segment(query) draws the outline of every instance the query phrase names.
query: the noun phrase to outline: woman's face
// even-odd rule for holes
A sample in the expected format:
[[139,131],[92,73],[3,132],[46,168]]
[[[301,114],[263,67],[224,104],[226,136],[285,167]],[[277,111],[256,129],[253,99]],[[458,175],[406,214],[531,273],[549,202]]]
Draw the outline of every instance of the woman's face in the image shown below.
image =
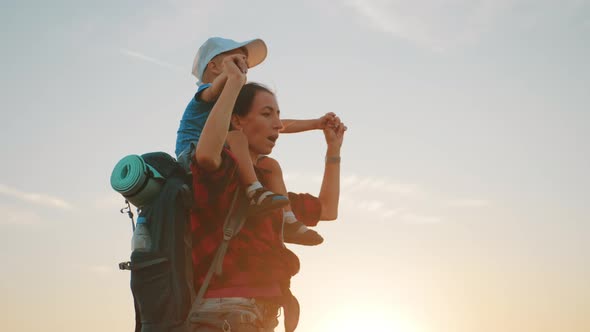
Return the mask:
[[279,134],[279,130],[283,127],[280,118],[280,111],[276,99],[274,95],[265,91],[258,91],[255,95],[249,111],[246,116],[238,118],[243,132],[247,138],[251,154],[256,155],[266,155],[271,153]]

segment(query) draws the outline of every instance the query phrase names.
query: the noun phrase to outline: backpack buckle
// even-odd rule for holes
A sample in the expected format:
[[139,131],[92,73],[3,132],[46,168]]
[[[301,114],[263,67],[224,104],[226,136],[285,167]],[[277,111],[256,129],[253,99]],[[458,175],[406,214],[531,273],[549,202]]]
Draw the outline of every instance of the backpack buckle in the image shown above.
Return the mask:
[[122,270],[132,270],[131,263],[130,261],[126,261],[128,262],[123,262],[119,263],[119,269]]

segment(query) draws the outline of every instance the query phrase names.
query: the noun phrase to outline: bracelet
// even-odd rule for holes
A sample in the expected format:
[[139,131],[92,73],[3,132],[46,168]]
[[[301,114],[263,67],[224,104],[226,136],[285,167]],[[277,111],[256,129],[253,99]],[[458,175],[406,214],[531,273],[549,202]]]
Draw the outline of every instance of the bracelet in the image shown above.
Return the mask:
[[326,156],[325,161],[327,163],[340,163],[341,161],[341,157],[339,156],[329,156],[331,157]]

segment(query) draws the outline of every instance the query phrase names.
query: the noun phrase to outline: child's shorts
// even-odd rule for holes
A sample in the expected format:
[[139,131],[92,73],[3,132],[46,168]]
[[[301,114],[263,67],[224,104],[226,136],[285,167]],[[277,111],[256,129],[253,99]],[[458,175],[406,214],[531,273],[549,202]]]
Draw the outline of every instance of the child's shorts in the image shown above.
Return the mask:
[[188,147],[177,156],[177,161],[183,168],[187,173],[191,173],[191,171],[190,164],[194,157],[196,146],[196,142],[192,142]]

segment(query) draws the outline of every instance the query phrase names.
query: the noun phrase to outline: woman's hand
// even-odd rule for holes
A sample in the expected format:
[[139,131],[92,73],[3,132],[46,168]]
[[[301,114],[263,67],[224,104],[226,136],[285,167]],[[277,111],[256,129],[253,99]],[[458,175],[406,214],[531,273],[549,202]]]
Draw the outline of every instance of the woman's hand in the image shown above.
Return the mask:
[[332,112],[327,113],[321,117],[315,120],[317,124],[316,123],[315,129],[322,129],[322,130],[327,127],[333,127],[335,123],[336,114]]
[[239,54],[235,54],[233,55],[229,55],[224,58],[222,64],[223,71],[228,77],[228,79],[232,79],[237,81],[241,85],[245,84],[247,79],[247,71],[246,56]]
[[341,121],[339,117],[335,116],[332,121],[333,125],[331,126],[326,126],[323,130],[328,148],[337,149],[339,150],[342,145],[343,141],[344,133],[347,129],[347,127]]

